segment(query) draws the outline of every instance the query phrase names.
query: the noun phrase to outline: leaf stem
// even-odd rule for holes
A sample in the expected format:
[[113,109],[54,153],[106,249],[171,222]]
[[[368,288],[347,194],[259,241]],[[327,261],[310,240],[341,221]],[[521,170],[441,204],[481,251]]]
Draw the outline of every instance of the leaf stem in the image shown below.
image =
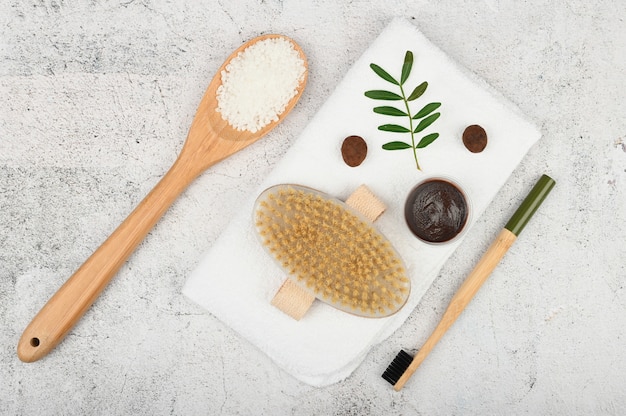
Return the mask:
[[421,168],[418,161],[416,148],[414,134],[413,121],[410,110],[409,104],[403,88],[402,84],[399,85],[400,89],[402,98],[405,104],[406,111],[409,119],[409,126],[411,137],[412,149],[414,156],[415,162],[418,170],[421,170]]

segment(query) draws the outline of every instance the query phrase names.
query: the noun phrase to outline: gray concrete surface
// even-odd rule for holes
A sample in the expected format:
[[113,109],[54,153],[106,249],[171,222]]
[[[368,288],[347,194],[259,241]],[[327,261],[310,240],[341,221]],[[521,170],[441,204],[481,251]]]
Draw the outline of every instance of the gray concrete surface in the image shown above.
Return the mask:
[[[626,4],[622,1],[384,1],[168,1],[8,0],[0,3],[0,376],[0,415],[97,414],[351,415],[622,414],[626,408],[626,257],[626,97]],[[388,341],[372,349],[363,364],[346,381],[324,388],[313,388],[294,380],[231,330],[179,294],[186,277],[219,234],[240,202],[273,167],[355,60],[394,15],[407,17],[444,51],[507,96],[542,128],[544,136],[519,166],[405,324]],[[242,41],[271,31],[295,37],[310,58],[310,82],[301,102],[287,120],[267,138],[208,171],[176,202],[69,336],[46,358],[32,365],[19,362],[14,351],[22,330],[47,299],[128,214],[170,166],[182,144],[201,94],[223,59]],[[545,171],[559,182],[552,195],[471,305],[401,393],[394,393],[379,376],[399,348],[415,348],[435,325],[450,297],[537,176]]]

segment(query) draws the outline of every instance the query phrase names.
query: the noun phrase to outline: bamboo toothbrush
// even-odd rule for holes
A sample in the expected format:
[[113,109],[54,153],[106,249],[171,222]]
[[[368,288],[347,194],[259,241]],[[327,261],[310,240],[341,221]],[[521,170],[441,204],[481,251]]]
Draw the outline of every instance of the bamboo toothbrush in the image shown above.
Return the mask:
[[[162,179],[127,218],[50,299],[25,329],[17,346],[18,357],[25,362],[36,361],[50,352],[67,334],[88,309],[138,245],[176,199],[196,177],[211,166],[258,140],[279,124],[297,103],[304,89],[307,78],[307,62],[304,53],[294,41],[284,36],[271,34],[254,38],[235,50],[219,69],[204,94],[194,118],[184,145],[176,161]],[[238,54],[251,45],[270,38],[283,38],[291,43],[304,63],[305,71],[294,96],[277,119],[256,132],[235,129],[228,124],[217,111],[217,90],[221,83],[221,73]]]
[[402,349],[381,376],[394,386],[394,390],[399,391],[411,377],[437,343],[460,315],[514,242],[555,184],[554,180],[546,175],[542,175],[525,199],[507,223],[504,228],[463,283],[451,300],[440,322],[414,358]]

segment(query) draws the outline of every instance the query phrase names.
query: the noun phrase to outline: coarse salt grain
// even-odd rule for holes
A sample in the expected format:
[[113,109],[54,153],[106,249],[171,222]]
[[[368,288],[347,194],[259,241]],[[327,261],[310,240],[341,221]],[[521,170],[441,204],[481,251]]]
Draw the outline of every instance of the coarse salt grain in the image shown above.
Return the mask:
[[217,110],[226,121],[234,128],[238,130],[247,130],[254,133],[277,119],[284,110],[289,102],[297,93],[297,89],[305,74],[305,64],[292,42],[284,38],[270,38],[258,42],[244,49],[229,63],[221,73],[222,84],[217,88]]

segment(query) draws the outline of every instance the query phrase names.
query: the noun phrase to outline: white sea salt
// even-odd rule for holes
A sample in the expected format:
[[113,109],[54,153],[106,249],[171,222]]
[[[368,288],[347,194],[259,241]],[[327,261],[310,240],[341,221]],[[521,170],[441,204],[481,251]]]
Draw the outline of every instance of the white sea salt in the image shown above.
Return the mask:
[[222,84],[217,88],[217,110],[226,121],[235,129],[256,132],[272,122],[278,120],[279,115],[284,111],[291,98],[297,94],[297,88],[305,75],[305,64],[292,42],[283,38],[270,38],[258,42],[244,49],[229,63],[221,73]]

